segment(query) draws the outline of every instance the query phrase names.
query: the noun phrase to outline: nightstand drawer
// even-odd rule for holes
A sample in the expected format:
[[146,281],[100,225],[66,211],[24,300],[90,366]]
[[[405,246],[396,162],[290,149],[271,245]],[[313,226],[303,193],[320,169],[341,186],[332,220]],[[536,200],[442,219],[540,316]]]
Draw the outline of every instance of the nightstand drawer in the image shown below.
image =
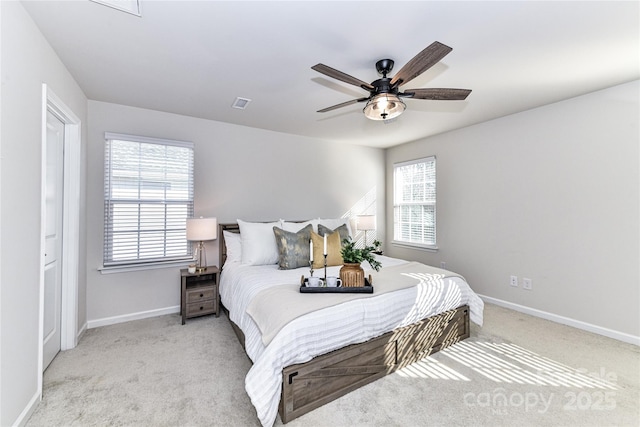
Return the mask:
[[186,300],[187,304],[196,303],[207,300],[215,299],[216,294],[215,287],[208,287],[204,288],[189,290],[186,293]]
[[186,315],[188,318],[193,316],[209,314],[213,313],[217,311],[217,300],[205,300],[207,301],[202,301],[198,303],[187,304]]

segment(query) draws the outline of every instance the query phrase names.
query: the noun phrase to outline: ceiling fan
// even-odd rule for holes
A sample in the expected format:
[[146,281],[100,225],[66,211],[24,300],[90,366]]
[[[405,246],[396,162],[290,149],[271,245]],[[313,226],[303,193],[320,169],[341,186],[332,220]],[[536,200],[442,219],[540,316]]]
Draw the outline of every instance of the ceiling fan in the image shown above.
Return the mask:
[[465,100],[472,91],[467,89],[433,88],[404,89],[401,93],[400,86],[404,85],[430,68],[451,52],[452,48],[436,41],[424,49],[403,66],[397,74],[392,78],[386,76],[393,69],[394,61],[390,59],[383,59],[376,62],[376,68],[382,78],[368,83],[323,64],[318,64],[310,68],[316,71],[341,81],[363,88],[369,92],[369,96],[352,100],[322,109],[317,111],[322,113],[357,103],[368,101],[363,111],[366,117],[373,120],[390,120],[402,114],[406,107],[401,98],[423,99],[430,100]]

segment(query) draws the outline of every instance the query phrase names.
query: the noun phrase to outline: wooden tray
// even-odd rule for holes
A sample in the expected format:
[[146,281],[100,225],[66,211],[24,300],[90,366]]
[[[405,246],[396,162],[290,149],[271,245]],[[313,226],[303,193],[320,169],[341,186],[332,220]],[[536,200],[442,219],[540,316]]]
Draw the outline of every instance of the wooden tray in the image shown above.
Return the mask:
[[374,289],[370,282],[368,278],[365,278],[365,286],[361,287],[308,287],[308,278],[303,277],[301,280],[300,292],[303,293],[373,293]]

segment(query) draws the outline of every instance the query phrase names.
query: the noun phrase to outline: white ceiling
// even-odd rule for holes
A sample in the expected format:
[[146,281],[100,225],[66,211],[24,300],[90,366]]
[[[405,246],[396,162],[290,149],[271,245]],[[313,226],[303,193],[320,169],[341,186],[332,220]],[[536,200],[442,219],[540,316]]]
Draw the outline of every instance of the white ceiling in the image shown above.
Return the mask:
[[[379,147],[388,147],[562,100],[640,78],[639,1],[570,1],[566,2],[442,1],[358,1],[354,2],[262,1],[142,1],[142,18],[86,0],[76,1],[22,1],[25,7],[89,99],[145,108],[326,140]],[[449,87],[474,90],[466,101],[406,100],[407,111],[390,124],[365,119],[362,102],[326,113],[315,113],[318,109],[368,95],[363,89],[334,80],[310,69],[321,62],[369,83],[378,78],[374,62],[387,57],[396,61],[395,72],[434,40],[454,48],[442,61],[410,83],[410,88]],[[230,108],[237,96],[252,99],[246,110]]]

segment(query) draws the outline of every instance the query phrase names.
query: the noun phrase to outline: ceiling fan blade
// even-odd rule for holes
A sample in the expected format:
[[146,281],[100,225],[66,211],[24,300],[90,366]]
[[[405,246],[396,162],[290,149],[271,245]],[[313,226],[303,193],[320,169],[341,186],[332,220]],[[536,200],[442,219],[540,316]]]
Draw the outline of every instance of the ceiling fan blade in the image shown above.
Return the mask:
[[332,106],[316,111],[320,113],[326,112],[346,106],[361,102],[367,101],[370,98],[367,97],[363,98],[355,99],[348,101]]
[[465,100],[472,90],[464,89],[440,88],[425,88],[421,89],[407,89],[402,93],[397,94],[402,97],[406,97],[416,99],[441,100]]
[[369,91],[375,89],[371,84],[358,79],[340,71],[330,67],[323,64],[317,64],[317,65],[310,67],[314,70],[321,73],[333,78],[362,88]]
[[396,75],[392,78],[390,83],[393,88],[407,83],[433,66],[453,50],[452,48],[436,41],[420,52],[400,69]]

